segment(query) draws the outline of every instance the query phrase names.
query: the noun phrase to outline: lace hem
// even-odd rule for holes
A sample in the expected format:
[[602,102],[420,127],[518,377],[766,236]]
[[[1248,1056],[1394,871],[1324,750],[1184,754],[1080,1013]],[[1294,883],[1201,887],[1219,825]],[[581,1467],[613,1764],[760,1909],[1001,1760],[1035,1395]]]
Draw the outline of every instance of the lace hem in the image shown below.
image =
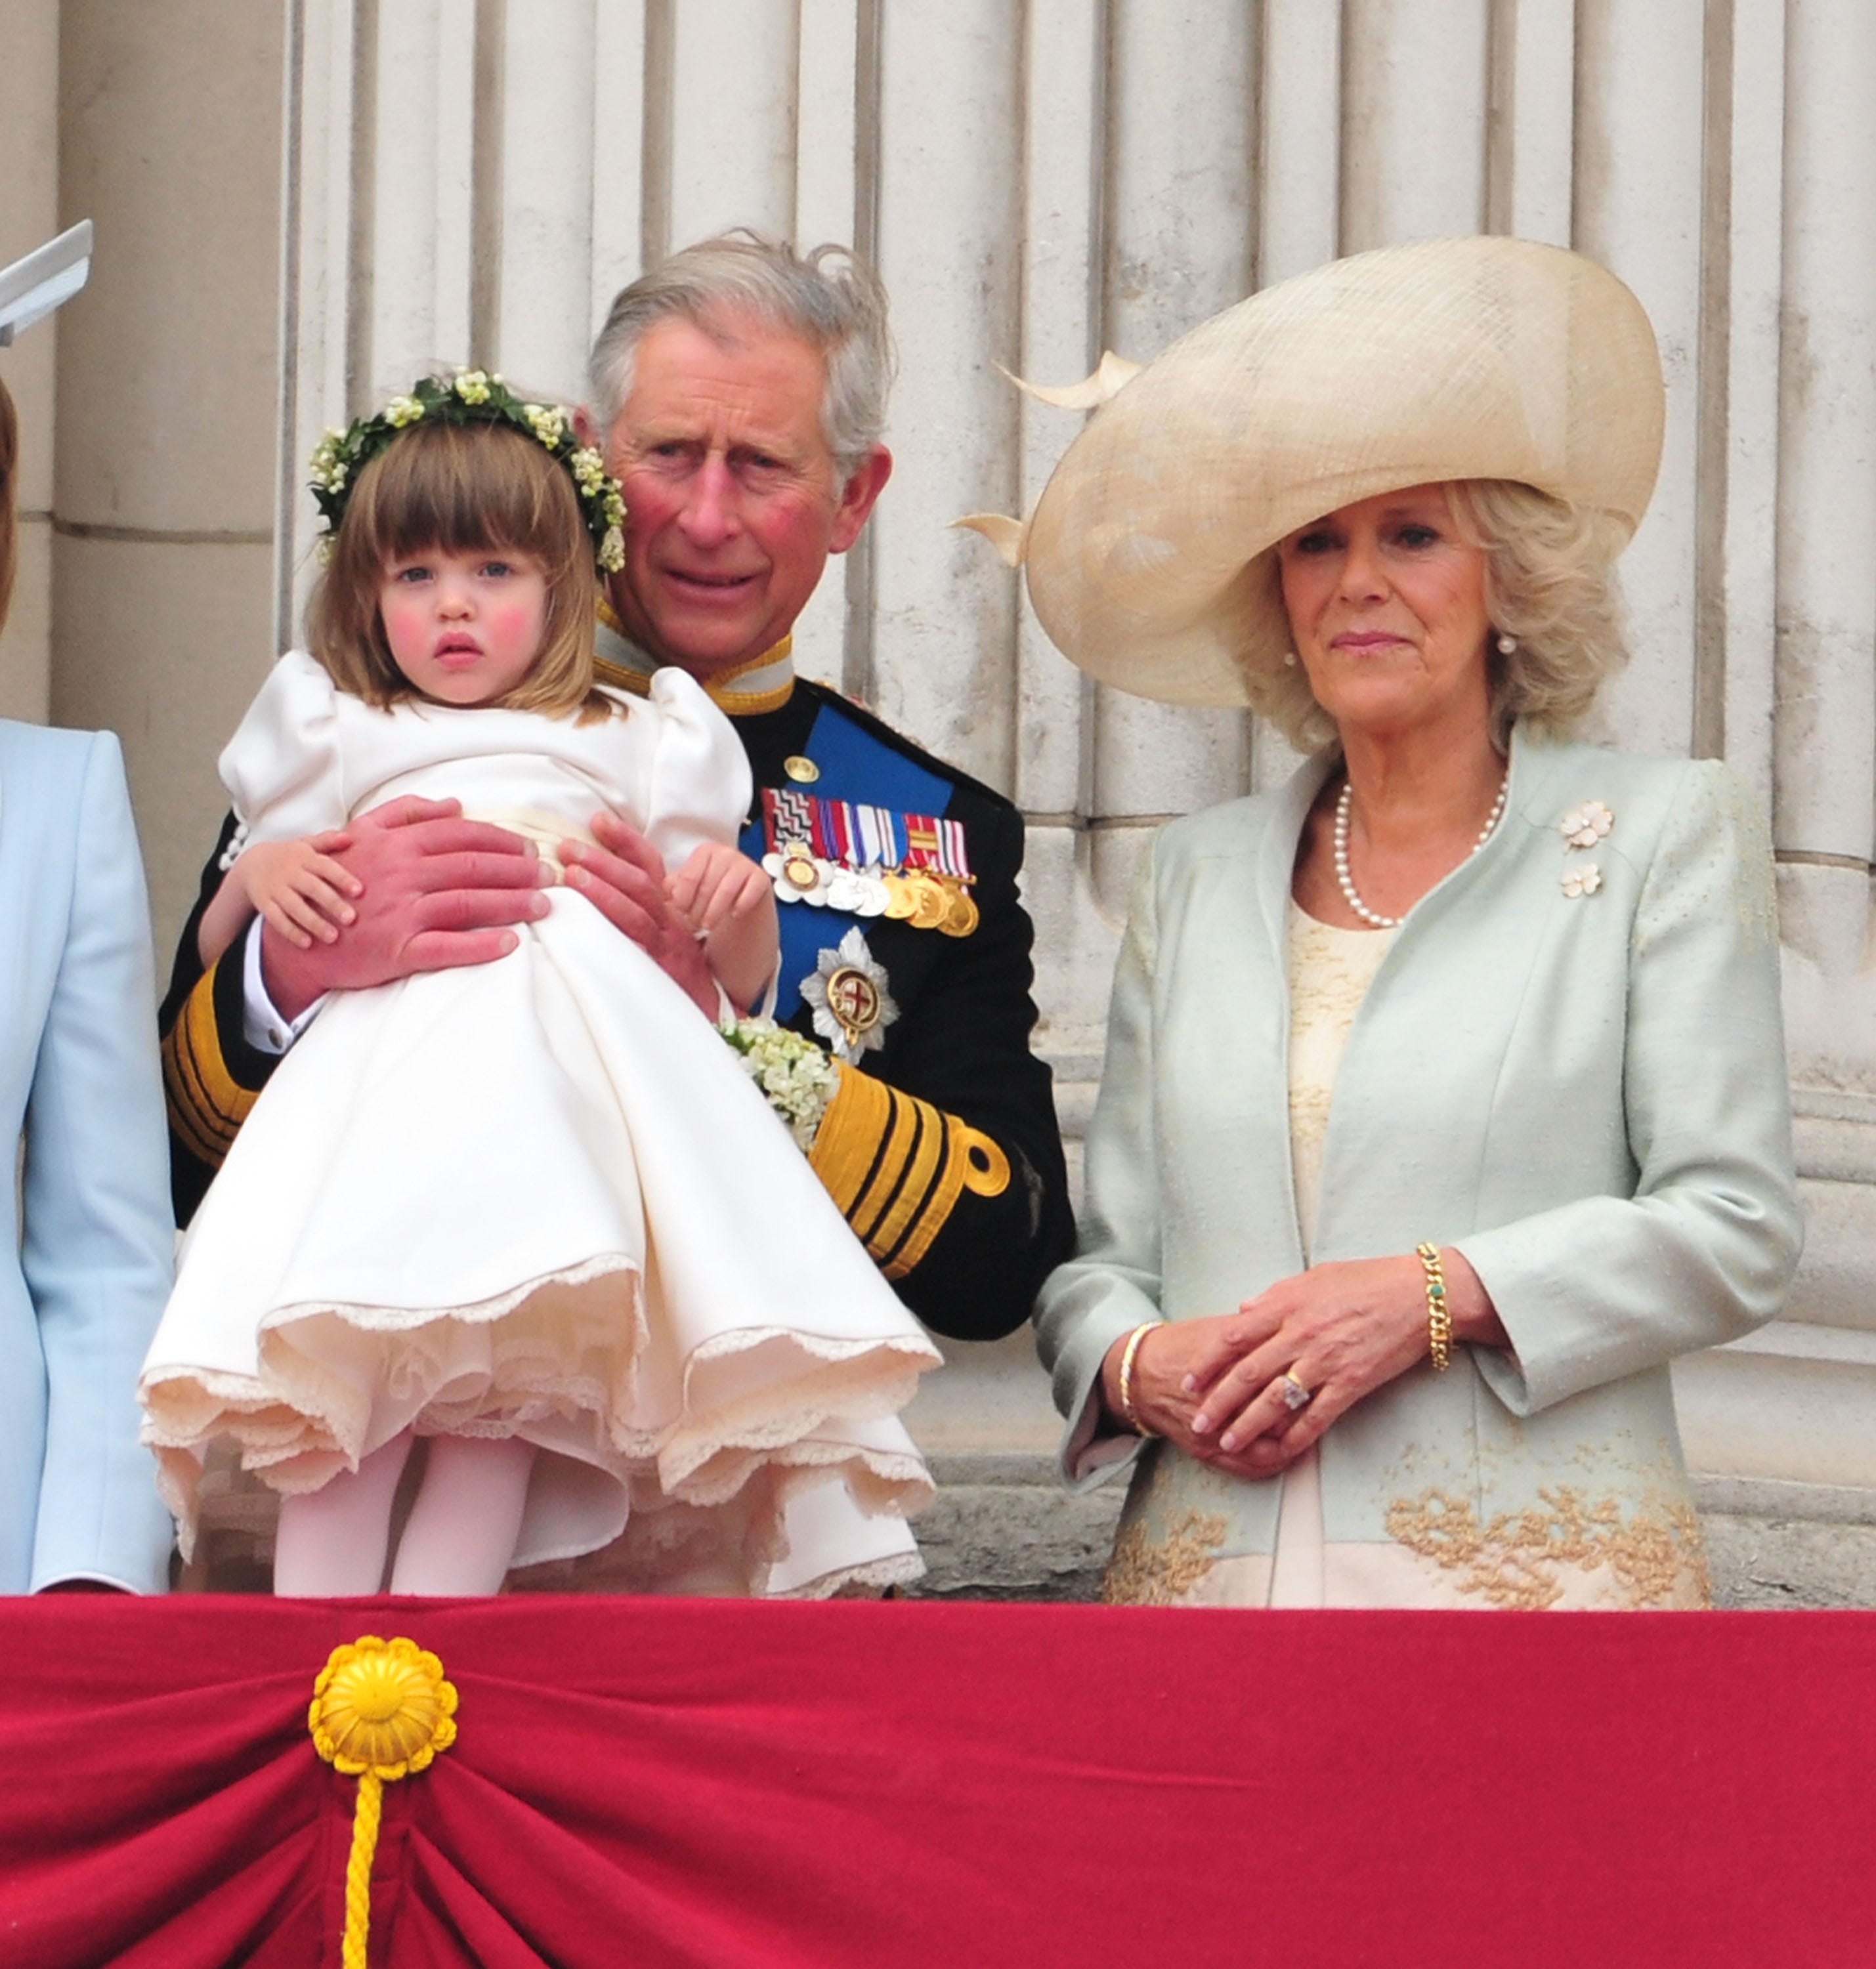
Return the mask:
[[[202,1458],[211,1442],[231,1442],[243,1468],[283,1495],[314,1491],[406,1427],[420,1435],[519,1436],[609,1474],[621,1486],[620,1521],[674,1504],[710,1509],[742,1496],[765,1471],[779,1505],[798,1482],[841,1474],[863,1511],[904,1516],[924,1507],[933,1490],[921,1458],[853,1441],[845,1427],[894,1414],[912,1396],[919,1373],[940,1358],[922,1335],[832,1338],[769,1326],[715,1335],[681,1364],[677,1413],[652,1426],[633,1417],[651,1341],[637,1265],[615,1256],[596,1259],[472,1306],[432,1312],[326,1305],[280,1309],[263,1332],[258,1376],[174,1366],[145,1374],[142,1440],[157,1452],[158,1488],[178,1523],[185,1558],[193,1552]],[[767,1348],[774,1357],[752,1386],[753,1357]]]

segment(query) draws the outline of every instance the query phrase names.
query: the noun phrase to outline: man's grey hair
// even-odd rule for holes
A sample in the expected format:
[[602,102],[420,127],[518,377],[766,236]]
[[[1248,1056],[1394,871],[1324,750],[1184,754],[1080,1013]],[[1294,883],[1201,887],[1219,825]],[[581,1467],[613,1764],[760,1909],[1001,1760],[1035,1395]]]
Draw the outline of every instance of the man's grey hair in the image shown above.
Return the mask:
[[883,431],[894,361],[884,291],[871,270],[849,248],[830,243],[799,255],[790,244],[741,229],[693,245],[667,258],[618,293],[592,348],[589,368],[592,408],[608,433],[631,395],[638,343],[651,327],[666,320],[682,318],[707,333],[720,333],[748,317],[800,339],[823,354],[827,376],[820,414],[823,433],[844,482],[862,464]]

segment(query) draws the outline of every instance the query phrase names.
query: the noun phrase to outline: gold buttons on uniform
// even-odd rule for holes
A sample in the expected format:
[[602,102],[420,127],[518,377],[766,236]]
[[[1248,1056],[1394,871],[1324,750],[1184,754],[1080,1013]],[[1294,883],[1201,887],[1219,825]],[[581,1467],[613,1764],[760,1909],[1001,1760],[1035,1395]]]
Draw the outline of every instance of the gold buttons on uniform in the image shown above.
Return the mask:
[[790,780],[800,784],[812,784],[820,778],[820,770],[813,761],[803,755],[792,755],[784,761],[784,770]]

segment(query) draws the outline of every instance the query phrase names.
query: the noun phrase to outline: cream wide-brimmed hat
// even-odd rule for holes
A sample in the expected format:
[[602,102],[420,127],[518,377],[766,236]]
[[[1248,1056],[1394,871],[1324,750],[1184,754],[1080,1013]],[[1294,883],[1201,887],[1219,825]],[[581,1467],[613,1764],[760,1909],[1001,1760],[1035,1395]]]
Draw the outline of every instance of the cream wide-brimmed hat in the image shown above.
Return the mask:
[[1618,278],[1580,255],[1512,238],[1474,237],[1418,242],[1338,261],[1260,293],[1206,321],[1125,383],[1075,440],[1046,487],[1021,545],[1032,601],[1046,631],[1066,655],[1099,680],[1163,702],[1225,706],[1247,702],[1246,667],[1267,673],[1281,663],[1290,634],[1264,555],[1297,527],[1352,502],[1420,483],[1478,478],[1517,481],[1612,521],[1624,543],[1640,523],[1655,482],[1663,432],[1664,388],[1654,336],[1639,301]]

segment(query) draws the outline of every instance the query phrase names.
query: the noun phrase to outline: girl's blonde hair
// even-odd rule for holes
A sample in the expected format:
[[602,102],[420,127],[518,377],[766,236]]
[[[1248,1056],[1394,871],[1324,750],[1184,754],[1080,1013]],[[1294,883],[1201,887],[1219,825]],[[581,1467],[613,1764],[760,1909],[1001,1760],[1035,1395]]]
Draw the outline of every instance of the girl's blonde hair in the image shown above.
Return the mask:
[[[1628,660],[1624,609],[1615,565],[1626,537],[1613,522],[1514,481],[1451,481],[1446,488],[1460,536],[1485,554],[1485,601],[1494,634],[1486,650],[1493,737],[1501,750],[1508,746],[1511,725],[1521,718],[1558,735],[1566,735],[1586,715],[1602,683]],[[1336,725],[1316,700],[1300,664],[1267,671],[1246,665],[1247,691],[1254,707],[1300,750],[1321,753],[1339,744]],[[1282,615],[1280,573],[1274,549],[1247,569],[1248,584]],[[1508,656],[1495,647],[1500,633],[1515,638],[1517,649]]]
[[308,647],[339,688],[380,708],[420,696],[398,670],[386,639],[378,603],[385,569],[413,553],[502,552],[527,556],[539,564],[546,580],[547,604],[541,650],[521,683],[493,704],[556,716],[579,712],[583,721],[615,715],[619,706],[595,685],[595,616],[599,590],[592,543],[568,471],[543,446],[517,430],[496,424],[424,422],[404,430],[362,469],[334,540],[330,558],[307,605]]

